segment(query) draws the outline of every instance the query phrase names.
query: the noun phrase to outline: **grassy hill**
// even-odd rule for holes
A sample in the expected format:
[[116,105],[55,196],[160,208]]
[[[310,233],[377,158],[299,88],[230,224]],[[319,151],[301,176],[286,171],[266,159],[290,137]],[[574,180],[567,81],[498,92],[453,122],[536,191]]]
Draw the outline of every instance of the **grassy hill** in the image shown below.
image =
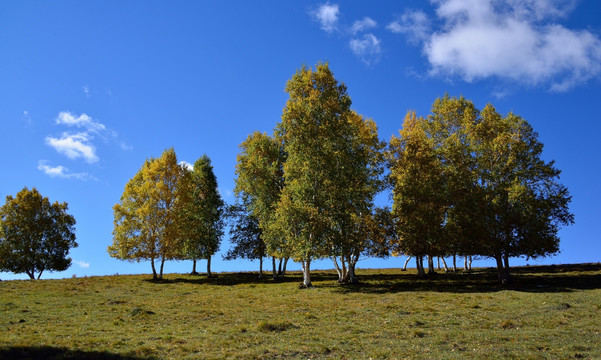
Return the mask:
[[301,273],[290,273],[282,283],[267,279],[260,281],[255,273],[227,273],[211,280],[201,276],[170,274],[161,282],[149,282],[150,275],[113,276],[33,281],[0,281],[0,358],[111,359],[149,359],[248,358],[271,359],[298,358],[366,359],[370,358],[451,359],[558,359],[601,358],[601,265],[564,265],[514,268],[515,281],[509,289],[498,286],[494,269],[477,269],[470,273],[441,273],[427,280],[419,280],[413,271],[402,272],[396,269],[376,270],[358,270],[361,285],[339,285],[333,272],[317,272],[313,275],[314,289],[302,290],[298,286],[302,279]]

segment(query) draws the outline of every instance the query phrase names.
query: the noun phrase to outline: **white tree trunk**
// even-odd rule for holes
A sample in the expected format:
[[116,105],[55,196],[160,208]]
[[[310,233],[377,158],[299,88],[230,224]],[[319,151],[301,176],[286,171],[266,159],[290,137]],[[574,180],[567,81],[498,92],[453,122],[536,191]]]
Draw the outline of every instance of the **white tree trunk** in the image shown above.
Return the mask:
[[337,258],[336,256],[333,256],[332,259],[336,270],[338,275],[338,282],[342,282],[343,277],[344,275],[341,268],[340,267],[338,263]]
[[438,258],[442,260],[445,272],[449,272],[449,269],[445,260],[443,256],[442,258]]
[[408,256],[405,262],[402,270],[405,271],[406,271],[408,264],[412,257],[410,256]]
[[308,288],[312,287],[310,270],[310,266],[311,260],[309,259],[310,260],[305,260],[302,262],[303,276],[303,283],[304,287]]

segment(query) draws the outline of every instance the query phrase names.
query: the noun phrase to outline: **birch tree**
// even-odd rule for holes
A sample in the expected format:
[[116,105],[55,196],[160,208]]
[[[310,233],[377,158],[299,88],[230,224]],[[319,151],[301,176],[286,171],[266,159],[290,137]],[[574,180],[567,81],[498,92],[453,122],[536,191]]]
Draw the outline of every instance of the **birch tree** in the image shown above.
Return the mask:
[[[187,201],[185,181],[185,169],[179,165],[174,149],[170,148],[164,151],[160,157],[147,159],[134,177],[127,182],[119,203],[113,206],[114,218],[113,243],[107,248],[110,256],[121,260],[134,261],[148,260],[151,264],[153,279],[162,279],[165,260],[181,259],[183,250],[183,238],[181,224],[183,209]],[[158,276],[154,261],[161,261]]]
[[334,77],[327,64],[318,64],[314,70],[303,66],[287,83],[286,88],[289,98],[284,109],[281,122],[276,126],[276,137],[282,144],[287,157],[283,167],[285,182],[276,212],[277,219],[274,228],[290,242],[293,259],[302,264],[304,286],[311,287],[310,268],[312,260],[321,258],[329,254],[328,244],[335,231],[334,220],[334,212],[336,201],[337,160],[344,146],[342,143],[349,132],[351,125],[348,120],[351,102],[345,85],[339,83]]
[[374,206],[374,197],[383,187],[382,175],[384,158],[382,151],[385,146],[379,139],[375,122],[370,119],[365,119],[351,110],[348,115],[349,127],[342,129],[348,131],[338,139],[337,151],[332,165],[335,170],[335,181],[333,185],[337,188],[332,195],[332,209],[334,230],[331,239],[331,256],[339,275],[339,281],[356,283],[355,267],[362,254],[371,255],[380,254],[379,245],[383,236]]
[[484,196],[481,205],[480,219],[486,225],[487,233],[483,240],[481,254],[495,259],[500,282],[505,283],[510,281],[509,258],[514,256],[543,257],[555,253],[559,250],[559,238],[557,234],[561,226],[572,224],[575,217],[568,211],[571,198],[566,187],[559,183],[560,172],[554,165],[553,161],[547,162],[542,159],[543,146],[530,124],[522,118],[512,113],[504,117],[497,113],[492,105],[487,105],[482,112],[482,120],[473,130],[472,134],[477,163],[477,171],[480,187]]
[[435,151],[435,144],[432,138],[428,136],[425,128],[426,122],[424,118],[418,118],[414,112],[409,112],[406,117],[399,137],[392,136],[389,146],[390,176],[393,186],[393,202],[392,213],[395,220],[398,241],[393,251],[416,257],[416,266],[420,277],[425,276],[423,261],[424,256],[437,254],[444,235],[445,200],[443,188],[442,164]]
[[[265,246],[265,250],[272,258],[272,262],[274,278],[283,275],[285,268],[282,272],[281,264],[286,263],[290,254],[286,240],[276,229],[273,225],[275,218],[275,212],[284,184],[283,167],[286,157],[281,145],[275,138],[264,133],[254,131],[240,146],[241,152],[237,155],[235,193],[244,212],[257,221],[260,232],[261,242],[251,242],[258,246]],[[280,271],[276,271],[276,258],[280,263]]]

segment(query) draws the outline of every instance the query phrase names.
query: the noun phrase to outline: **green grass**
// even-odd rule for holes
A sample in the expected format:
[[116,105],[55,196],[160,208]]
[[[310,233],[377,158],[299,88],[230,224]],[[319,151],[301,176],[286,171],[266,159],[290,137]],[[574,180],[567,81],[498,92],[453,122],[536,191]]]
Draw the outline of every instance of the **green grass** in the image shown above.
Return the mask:
[[200,358],[279,359],[292,358],[373,359],[394,358],[425,359],[601,359],[601,265],[567,265],[560,266],[514,268],[515,281],[509,289],[497,286],[494,269],[477,269],[473,273],[439,274],[427,280],[419,280],[413,272],[395,270],[358,270],[361,285],[339,285],[333,272],[316,271],[313,275],[314,289],[299,289],[301,274],[292,272],[285,281],[258,280],[256,273],[220,274],[216,279],[170,273],[162,282],[149,281],[149,275],[92,277],[57,280],[0,282],[0,358],[111,359],[196,359]]

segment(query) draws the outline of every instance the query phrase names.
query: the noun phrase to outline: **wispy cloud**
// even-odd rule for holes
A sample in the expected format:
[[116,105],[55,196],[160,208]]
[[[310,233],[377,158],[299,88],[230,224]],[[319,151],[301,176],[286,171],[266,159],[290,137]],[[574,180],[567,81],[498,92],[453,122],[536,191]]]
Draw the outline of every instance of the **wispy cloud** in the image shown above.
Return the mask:
[[23,113],[22,121],[24,121],[26,127],[30,127],[32,124],[32,119],[28,111],[26,109]]
[[339,24],[340,14],[340,10],[339,5],[335,4],[325,3],[310,13],[313,18],[320,23],[321,29],[328,33],[336,31],[343,36],[348,39],[348,45],[353,54],[361,61],[368,65],[376,63],[379,59],[381,52],[381,39],[369,31],[379,26],[375,20],[367,16],[360,20],[354,21],[351,26]]
[[78,128],[82,128],[87,131],[97,133],[106,132],[107,130],[106,126],[100,122],[96,121],[91,117],[84,113],[78,116],[70,112],[66,111],[60,111],[55,121],[57,124],[61,124],[69,126],[74,126]]
[[82,88],[83,91],[87,98],[88,97],[89,99],[90,95],[90,90],[88,85],[84,85]]
[[558,24],[556,20],[567,16],[574,6],[574,1],[535,0],[510,0],[503,2],[492,0],[439,0],[434,2],[437,6],[436,15],[441,24],[438,29],[426,29],[427,19],[418,11],[405,13],[405,18],[387,25],[389,30],[407,35],[411,39],[421,41],[424,53],[431,67],[430,74],[437,76],[457,76],[468,82],[494,77],[529,86],[541,85],[552,91],[566,91],[601,74],[601,39],[588,30],[574,30]]
[[78,260],[74,260],[73,263],[77,265],[81,268],[88,268],[90,267],[90,263],[84,261]]
[[65,155],[71,159],[83,158],[87,163],[96,163],[99,159],[96,152],[96,147],[93,143],[96,138],[101,138],[105,143],[110,141],[116,143],[123,150],[131,150],[132,146],[119,139],[118,134],[90,116],[85,113],[78,115],[68,111],[60,111],[55,120],[55,124],[78,129],[77,131],[71,131],[63,132],[60,137],[48,135],[45,140],[47,145],[51,146],[60,153]]
[[313,18],[320,23],[321,29],[329,33],[333,32],[338,29],[339,10],[339,6],[336,4],[332,5],[332,4],[327,3],[320,6],[315,10],[311,12]]
[[354,34],[368,30],[377,27],[377,22],[369,17],[365,17],[364,19],[355,21],[351,27],[351,32]]
[[354,38],[350,40],[349,45],[352,52],[362,61],[368,65],[372,64],[378,61],[379,57],[381,53],[381,42],[376,36],[371,33],[367,33],[361,38]]
[[87,173],[76,173],[70,172],[68,168],[61,166],[50,166],[47,160],[39,160],[37,169],[41,171],[47,175],[51,177],[68,179],[87,180],[94,180],[95,178]]
[[131,145],[129,145],[123,141],[120,141],[119,144],[120,148],[125,151],[129,151],[133,150],[133,146]]
[[431,23],[426,14],[420,10],[407,10],[394,21],[388,24],[385,28],[394,33],[400,33],[406,35],[409,41],[413,43],[418,43],[427,39],[431,32]]
[[67,156],[68,158],[73,159],[83,158],[86,162],[91,163],[97,162],[99,159],[96,153],[96,149],[90,142],[90,137],[88,133],[63,133],[61,137],[57,138],[52,136],[47,136],[45,140],[47,145],[51,146],[58,152]]

